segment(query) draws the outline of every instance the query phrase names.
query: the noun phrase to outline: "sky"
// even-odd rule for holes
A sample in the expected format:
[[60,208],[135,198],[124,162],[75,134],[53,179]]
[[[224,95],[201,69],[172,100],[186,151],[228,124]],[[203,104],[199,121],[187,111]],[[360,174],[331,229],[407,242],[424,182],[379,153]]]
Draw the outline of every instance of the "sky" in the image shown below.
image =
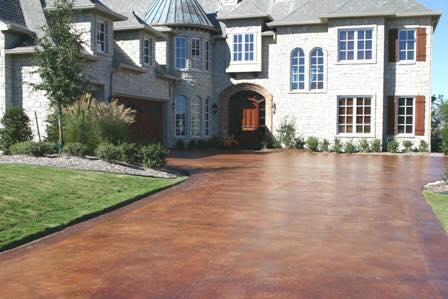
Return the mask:
[[417,0],[422,4],[431,9],[442,12],[443,14],[435,31],[433,49],[433,94],[437,95],[441,94],[448,98],[448,0]]

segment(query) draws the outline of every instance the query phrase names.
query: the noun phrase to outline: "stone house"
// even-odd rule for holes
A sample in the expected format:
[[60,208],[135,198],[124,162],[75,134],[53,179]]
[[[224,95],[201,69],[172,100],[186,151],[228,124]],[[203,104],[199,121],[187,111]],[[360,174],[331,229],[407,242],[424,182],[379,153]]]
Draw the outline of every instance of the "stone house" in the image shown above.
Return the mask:
[[[331,140],[338,138],[343,140],[378,139],[384,141],[393,136],[401,140],[410,140],[418,144],[422,140],[431,143],[431,74],[433,34],[441,14],[426,8],[414,0],[127,0],[74,0],[74,28],[82,32],[84,41],[83,64],[85,79],[94,89],[95,96],[102,100],[116,99],[137,110],[137,121],[132,130],[133,137],[147,141],[158,141],[173,147],[177,140],[205,139],[214,136],[232,136],[245,148],[259,145],[265,133],[274,133],[285,119],[295,122],[298,132],[305,137],[314,136]],[[54,7],[54,0],[4,0],[0,7],[0,116],[10,106],[23,106],[33,121],[33,131],[44,133],[49,109],[45,94],[32,89],[32,83],[38,81],[32,57],[35,50],[32,37],[42,35],[41,27],[46,24],[46,12]]]

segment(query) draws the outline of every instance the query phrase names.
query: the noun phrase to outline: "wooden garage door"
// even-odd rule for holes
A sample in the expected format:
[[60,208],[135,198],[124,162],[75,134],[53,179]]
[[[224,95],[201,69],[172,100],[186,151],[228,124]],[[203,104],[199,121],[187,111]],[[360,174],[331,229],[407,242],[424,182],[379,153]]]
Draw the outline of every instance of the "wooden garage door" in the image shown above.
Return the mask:
[[163,143],[163,103],[155,101],[151,101],[134,99],[119,98],[119,102],[137,111],[135,124],[131,125],[129,134],[132,141],[136,142],[149,143],[158,142]]

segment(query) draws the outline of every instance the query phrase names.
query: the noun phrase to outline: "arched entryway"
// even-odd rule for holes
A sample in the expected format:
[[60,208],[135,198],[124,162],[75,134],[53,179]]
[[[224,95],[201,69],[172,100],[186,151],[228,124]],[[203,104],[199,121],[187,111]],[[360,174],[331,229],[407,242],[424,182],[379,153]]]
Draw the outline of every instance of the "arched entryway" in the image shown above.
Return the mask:
[[265,134],[272,131],[272,95],[264,88],[258,85],[249,83],[244,83],[229,87],[220,95],[220,128],[223,136],[232,136],[238,141],[242,148],[254,148],[259,147]]

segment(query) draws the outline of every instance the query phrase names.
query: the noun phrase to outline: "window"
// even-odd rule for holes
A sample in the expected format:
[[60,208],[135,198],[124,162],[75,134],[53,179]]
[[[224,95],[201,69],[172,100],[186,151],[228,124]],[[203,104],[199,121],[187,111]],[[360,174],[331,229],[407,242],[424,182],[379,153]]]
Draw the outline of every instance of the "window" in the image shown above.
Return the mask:
[[310,77],[310,89],[313,90],[323,89],[324,87],[324,57],[323,50],[320,48],[316,48],[311,51]]
[[398,129],[398,134],[413,134],[414,124],[414,98],[399,98],[398,101],[398,123],[397,121]]
[[292,51],[291,58],[291,88],[292,90],[296,90],[300,89],[301,90],[305,89],[305,57],[304,52],[301,48],[297,48]]
[[205,102],[204,125],[204,134],[205,136],[209,136],[210,134],[210,112],[211,106],[210,108],[211,102],[211,101],[210,97],[207,97]]
[[192,38],[191,55],[191,65],[192,69],[196,69],[198,70],[202,69],[202,64],[201,45],[201,39],[197,38]]
[[371,60],[373,57],[373,29],[353,29],[349,30],[339,30],[339,61],[362,60]]
[[176,37],[175,44],[176,49],[175,50],[175,65],[176,69],[185,69],[186,67],[186,56],[187,52],[186,45],[186,38],[184,37]]
[[202,101],[200,97],[198,96],[194,96],[191,101],[191,136],[193,137],[197,137],[201,136],[202,116]]
[[185,96],[176,96],[175,101],[175,123],[176,137],[185,137],[186,135],[186,124],[187,104],[187,100]]
[[152,65],[153,63],[153,44],[152,40],[148,39],[144,39],[143,46],[143,63],[147,65]]
[[399,60],[402,61],[411,61],[415,60],[415,45],[416,41],[415,34],[415,30],[413,29],[408,29],[404,30],[400,30],[399,33]]
[[245,60],[248,61],[253,61],[254,59],[254,34],[252,33],[250,34],[245,34]]
[[338,134],[348,134],[352,133],[363,134],[367,134],[371,133],[371,97],[343,97],[338,99]]
[[208,71],[211,69],[211,50],[210,43],[209,41],[205,41],[205,70]]
[[106,23],[101,21],[96,21],[96,45],[97,51],[104,53],[106,52]]
[[243,35],[241,34],[235,34],[233,37],[233,61],[242,61],[243,59]]

